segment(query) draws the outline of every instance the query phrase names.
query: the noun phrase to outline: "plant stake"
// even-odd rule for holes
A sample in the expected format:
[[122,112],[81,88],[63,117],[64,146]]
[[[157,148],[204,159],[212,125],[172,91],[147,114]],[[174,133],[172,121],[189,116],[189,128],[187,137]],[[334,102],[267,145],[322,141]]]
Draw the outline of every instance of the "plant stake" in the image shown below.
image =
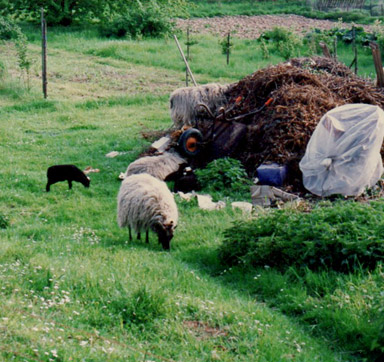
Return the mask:
[[194,84],[194,86],[197,86],[197,84],[195,80],[191,70],[183,52],[180,45],[176,35],[174,35],[174,38],[178,48],[183,60],[184,61],[188,71]]

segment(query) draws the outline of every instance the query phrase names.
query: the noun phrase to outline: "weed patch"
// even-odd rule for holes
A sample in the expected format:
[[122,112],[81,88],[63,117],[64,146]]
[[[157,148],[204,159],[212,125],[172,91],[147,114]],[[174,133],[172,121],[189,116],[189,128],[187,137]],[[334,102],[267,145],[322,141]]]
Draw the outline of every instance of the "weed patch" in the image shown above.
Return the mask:
[[146,287],[142,287],[135,292],[134,292],[130,299],[128,300],[126,305],[122,312],[123,323],[129,325],[130,323],[137,324],[146,324],[154,321],[153,320],[162,316],[165,314],[165,310],[164,306],[165,302],[165,297],[158,292],[150,292]]
[[[262,45],[266,43],[271,43],[272,45],[273,51],[277,53],[282,56],[286,60],[294,57],[299,54],[299,49],[302,47],[303,43],[302,39],[296,35],[291,31],[284,28],[277,27],[273,29],[262,33],[259,39]],[[264,48],[263,52],[266,52]]]
[[351,203],[344,203],[329,207],[317,207],[312,212],[305,214],[295,211],[279,210],[250,221],[241,223],[225,231],[225,238],[219,254],[221,261],[225,264],[233,265],[239,263],[255,266],[262,266],[266,265],[280,269],[285,269],[291,266],[308,268],[314,270],[324,268],[344,272],[349,272],[361,267],[373,270],[379,262],[384,261],[384,244],[382,237],[384,230],[384,214],[381,207]]
[[211,162],[203,169],[196,170],[196,174],[203,190],[209,193],[218,193],[227,196],[233,196],[240,195],[246,198],[249,193],[249,187],[251,184],[246,172],[240,161],[230,158],[222,158]]

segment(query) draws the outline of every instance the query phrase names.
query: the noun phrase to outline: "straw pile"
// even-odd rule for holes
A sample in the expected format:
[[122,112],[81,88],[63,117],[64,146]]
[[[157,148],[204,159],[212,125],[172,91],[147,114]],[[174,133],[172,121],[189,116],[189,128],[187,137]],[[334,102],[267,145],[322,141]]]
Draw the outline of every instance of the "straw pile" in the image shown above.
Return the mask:
[[253,174],[259,165],[266,162],[275,162],[282,165],[287,164],[290,168],[288,183],[293,191],[302,190],[302,177],[298,165],[305,152],[306,146],[320,118],[328,111],[338,106],[351,103],[364,103],[378,105],[384,109],[384,90],[378,88],[370,81],[357,77],[344,65],[330,58],[314,57],[293,59],[285,63],[259,70],[241,80],[228,90],[226,95],[228,99],[228,118],[239,116],[260,108],[269,98],[273,98],[273,103],[256,114],[243,118],[238,121],[248,125],[247,139],[239,156],[249,173]]

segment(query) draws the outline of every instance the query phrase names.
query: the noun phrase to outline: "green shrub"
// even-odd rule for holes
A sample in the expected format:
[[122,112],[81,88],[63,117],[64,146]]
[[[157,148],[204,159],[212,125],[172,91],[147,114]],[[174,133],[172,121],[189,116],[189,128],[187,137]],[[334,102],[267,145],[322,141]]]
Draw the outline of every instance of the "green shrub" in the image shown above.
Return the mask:
[[[353,41],[353,27],[346,29],[338,26],[329,30],[323,30],[315,29],[311,32],[307,33],[306,39],[316,38],[320,41],[323,41],[329,44],[333,41],[336,37],[338,41],[347,44],[351,44]],[[375,34],[370,32],[366,32],[363,27],[355,27],[356,43],[364,46],[368,46],[371,41],[375,41],[377,38]],[[379,23],[377,21],[378,28],[380,28]]]
[[220,192],[228,196],[235,192],[244,193],[249,193],[249,187],[251,183],[243,166],[240,161],[230,158],[221,158],[223,159],[218,159],[211,162],[203,169],[196,170],[196,174],[199,182],[205,192]]
[[5,17],[0,16],[0,39],[3,40],[7,40],[14,39],[16,34],[15,33],[15,24],[12,20],[4,18]]
[[74,23],[91,22],[99,21],[104,22],[112,17],[129,13],[134,9],[146,7],[156,7],[169,14],[170,17],[184,13],[186,8],[186,4],[185,0],[117,0],[110,1],[104,0],[63,0],[59,1],[45,0],[32,1],[20,0],[13,0],[5,3],[0,11],[0,14],[12,15],[21,19],[25,19],[36,23],[40,22],[41,8],[45,10],[45,19],[49,25],[59,25],[68,26]]
[[[18,64],[22,72],[25,72],[27,79],[28,89],[29,87],[29,77],[30,73],[31,61],[27,53],[27,39],[25,35],[21,30],[21,29],[13,20],[5,18],[0,16],[0,39],[7,40],[11,40],[14,42],[17,54],[18,60]],[[1,75],[1,69],[0,72]]]
[[107,23],[103,23],[100,28],[100,32],[102,36],[120,38],[128,36],[134,38],[142,36],[147,37],[160,37],[171,33],[173,29],[173,23],[165,10],[156,5],[155,3],[151,2],[148,6],[135,8],[128,12],[127,14],[116,17],[111,21]]
[[306,214],[297,211],[279,210],[250,221],[241,223],[225,231],[225,237],[219,252],[221,262],[225,264],[231,264],[243,263],[254,266],[267,266],[285,269],[291,266],[304,267],[314,270],[321,268],[327,268],[343,272],[353,271],[357,267],[372,269],[380,262],[384,260],[384,242],[382,237],[384,230],[384,213],[383,206],[379,204],[365,205],[350,202],[332,207],[318,207],[311,212]]
[[293,57],[299,55],[298,50],[303,46],[303,40],[298,36],[288,29],[279,27],[276,27],[271,30],[263,32],[260,36],[259,39],[260,42],[266,42],[272,45],[273,50],[278,54],[280,54],[284,59],[288,59]]

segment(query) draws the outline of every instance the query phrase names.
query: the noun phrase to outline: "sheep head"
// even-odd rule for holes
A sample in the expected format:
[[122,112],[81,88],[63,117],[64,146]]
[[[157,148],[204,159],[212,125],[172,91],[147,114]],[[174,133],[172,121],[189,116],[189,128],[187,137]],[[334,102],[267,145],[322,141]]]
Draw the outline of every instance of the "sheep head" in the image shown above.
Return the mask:
[[170,250],[170,242],[173,237],[174,230],[176,226],[175,225],[173,221],[171,220],[168,224],[164,224],[160,222],[156,223],[154,226],[154,231],[157,233],[158,237],[159,243],[161,243],[164,250]]

